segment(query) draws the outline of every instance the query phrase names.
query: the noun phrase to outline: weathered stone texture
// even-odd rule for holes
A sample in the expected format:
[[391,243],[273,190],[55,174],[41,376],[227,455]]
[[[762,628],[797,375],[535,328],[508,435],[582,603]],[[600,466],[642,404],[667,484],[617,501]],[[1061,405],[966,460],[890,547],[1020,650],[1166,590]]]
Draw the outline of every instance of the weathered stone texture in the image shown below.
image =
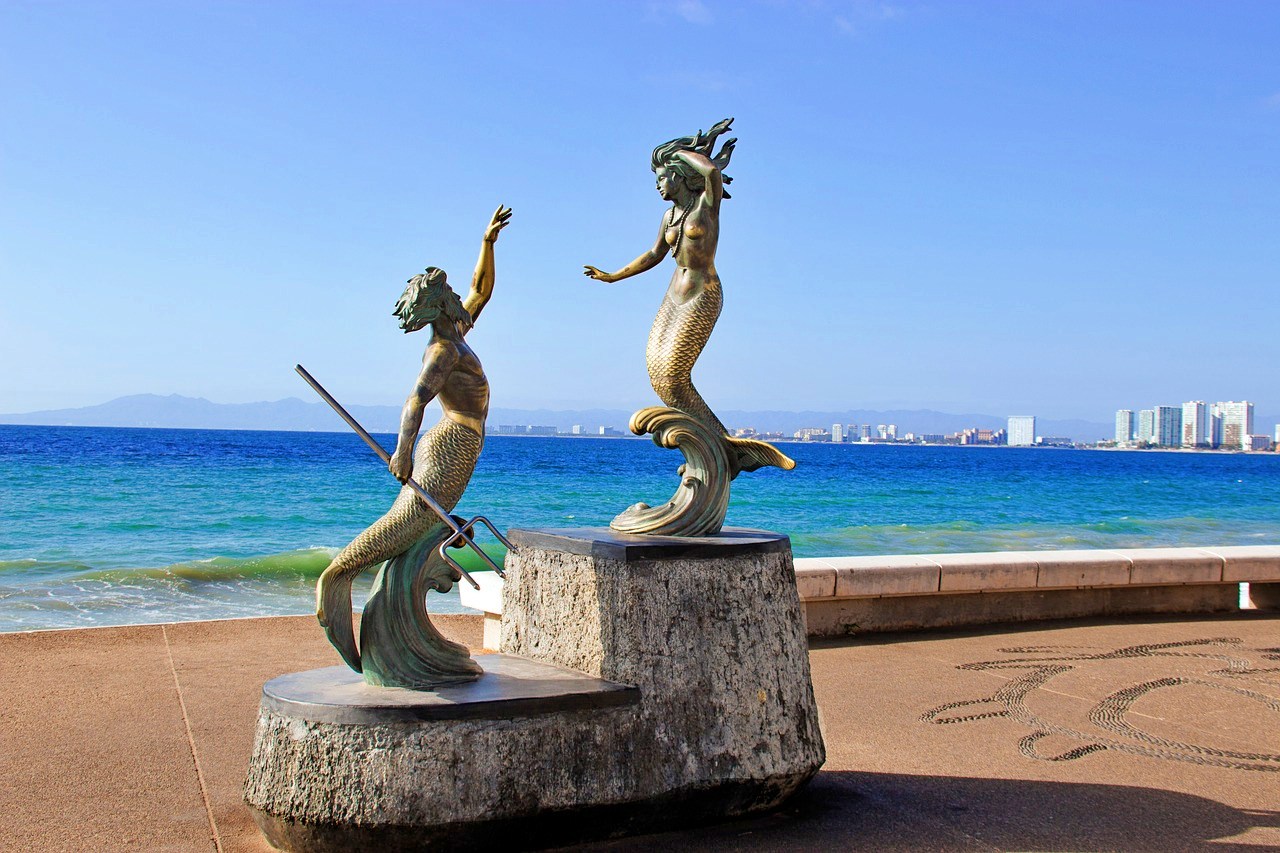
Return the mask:
[[525,815],[539,810],[572,807],[584,781],[589,780],[601,802],[615,802],[624,794],[620,779],[596,771],[602,755],[625,753],[629,747],[619,736],[635,709],[620,708],[537,715],[515,720],[436,721],[371,725],[352,725],[312,722],[267,711],[260,714],[253,758],[245,789],[246,800],[256,809],[297,822],[333,826],[439,826]]
[[475,719],[350,724],[316,721],[262,707],[245,795],[268,839],[284,849],[316,852],[375,848],[387,853],[437,846],[486,849],[494,843],[522,847],[664,828],[764,810],[780,803],[815,774],[826,758],[810,678],[808,651],[790,551],[785,538],[767,535],[770,541],[726,557],[700,545],[688,558],[607,558],[523,545],[508,555],[502,619],[503,651],[639,688],[638,704]]
[[706,787],[732,781],[772,780],[770,795],[749,807],[762,809],[782,800],[817,771],[825,757],[810,680],[808,652],[790,552],[759,553],[720,558],[621,561],[524,546],[508,557],[502,621],[502,650],[566,666],[609,680],[641,687],[641,705],[625,736],[632,752],[622,767],[630,797],[647,797],[686,787]]

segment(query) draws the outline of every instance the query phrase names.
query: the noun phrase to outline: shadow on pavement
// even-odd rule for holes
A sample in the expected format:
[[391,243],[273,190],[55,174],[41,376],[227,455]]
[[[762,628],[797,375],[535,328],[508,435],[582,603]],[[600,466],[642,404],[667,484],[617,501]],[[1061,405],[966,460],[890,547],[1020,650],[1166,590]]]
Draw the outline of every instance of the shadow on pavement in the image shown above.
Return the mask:
[[582,846],[574,849],[595,851],[782,850],[968,851],[974,850],[1064,851],[1068,850],[1179,851],[1271,850],[1280,840],[1280,812],[1240,810],[1208,798],[1163,790],[1114,785],[829,771],[819,773],[810,785],[782,809],[762,818]]

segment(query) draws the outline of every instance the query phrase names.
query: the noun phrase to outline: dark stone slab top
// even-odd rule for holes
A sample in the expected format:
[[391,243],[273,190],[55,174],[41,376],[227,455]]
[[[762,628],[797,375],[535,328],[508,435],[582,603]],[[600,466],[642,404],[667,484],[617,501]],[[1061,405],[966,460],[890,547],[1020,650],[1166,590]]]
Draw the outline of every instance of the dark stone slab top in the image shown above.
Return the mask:
[[639,689],[593,677],[567,668],[514,655],[492,654],[478,657],[485,672],[475,681],[443,686],[427,691],[378,687],[365,684],[362,675],[342,665],[282,675],[267,682],[263,688],[262,708],[282,715],[311,721],[345,724],[373,724],[430,720],[507,719],[551,712],[587,710],[638,704]]
[[709,536],[691,537],[622,534],[607,528],[579,528],[527,529],[513,528],[508,533],[509,539],[516,545],[626,562],[661,559],[711,559],[753,554],[777,553],[790,550],[790,541],[787,535],[745,528],[724,528],[721,533]]

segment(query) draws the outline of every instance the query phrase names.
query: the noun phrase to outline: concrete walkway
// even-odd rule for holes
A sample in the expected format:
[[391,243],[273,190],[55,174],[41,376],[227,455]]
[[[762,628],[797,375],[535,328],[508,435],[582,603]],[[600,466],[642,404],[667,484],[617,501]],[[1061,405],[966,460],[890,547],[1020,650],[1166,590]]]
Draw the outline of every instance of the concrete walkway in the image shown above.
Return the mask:
[[[811,656],[829,757],[825,769],[803,795],[778,814],[746,822],[591,845],[590,850],[1212,850],[1280,849],[1280,616],[1244,613],[1232,616],[1041,624],[963,632],[899,634],[841,642],[816,640]],[[262,682],[278,674],[337,662],[310,616],[0,635],[0,851],[267,851],[239,798]],[[478,648],[480,617],[436,617],[446,635]]]

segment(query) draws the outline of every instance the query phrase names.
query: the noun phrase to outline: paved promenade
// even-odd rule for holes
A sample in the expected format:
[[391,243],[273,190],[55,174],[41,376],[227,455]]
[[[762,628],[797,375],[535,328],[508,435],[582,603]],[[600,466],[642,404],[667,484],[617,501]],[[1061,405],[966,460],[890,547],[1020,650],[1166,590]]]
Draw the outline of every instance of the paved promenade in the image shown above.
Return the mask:
[[[1083,621],[941,633],[896,634],[845,641],[814,641],[811,657],[829,757],[825,769],[799,798],[778,814],[746,822],[592,845],[589,850],[1050,850],[1217,851],[1280,848],[1280,617],[1248,612],[1232,616],[1134,619],[1118,624]],[[239,798],[262,682],[278,674],[337,662],[310,616],[0,635],[0,851],[267,851]],[[447,636],[479,648],[481,619],[437,617]]]

